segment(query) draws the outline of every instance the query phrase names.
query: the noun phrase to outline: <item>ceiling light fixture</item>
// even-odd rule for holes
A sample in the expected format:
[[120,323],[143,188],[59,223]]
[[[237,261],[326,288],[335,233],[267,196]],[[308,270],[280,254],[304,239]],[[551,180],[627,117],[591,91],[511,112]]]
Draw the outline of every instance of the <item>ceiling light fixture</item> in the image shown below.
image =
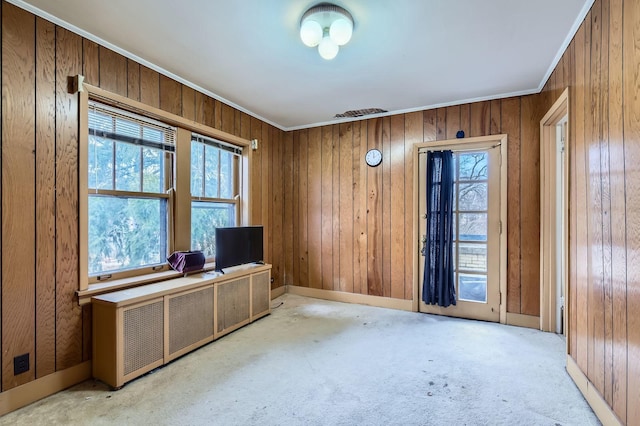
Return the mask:
[[321,3],[307,10],[303,15],[300,22],[300,37],[304,44],[310,47],[318,46],[318,52],[323,59],[330,60],[336,57],[340,46],[344,45],[350,41],[352,34],[354,23],[352,15],[342,7],[328,3]]

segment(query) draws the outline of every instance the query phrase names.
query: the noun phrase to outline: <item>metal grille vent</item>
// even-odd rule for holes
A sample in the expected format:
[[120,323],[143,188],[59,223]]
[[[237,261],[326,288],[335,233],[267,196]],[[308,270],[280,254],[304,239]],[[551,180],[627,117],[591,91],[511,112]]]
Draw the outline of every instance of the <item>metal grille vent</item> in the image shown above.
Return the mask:
[[340,114],[336,114],[334,118],[359,117],[375,114],[385,113],[389,111],[378,108],[366,108],[368,109],[351,110]]
[[203,290],[197,291],[176,297],[172,298],[169,302],[169,353],[172,354],[188,346],[213,336],[213,311],[214,291],[212,286]]
[[164,356],[163,339],[163,301],[159,301],[153,303],[130,309],[124,312],[124,376],[158,361],[162,361]]
[[270,299],[268,295],[270,285],[269,278],[269,271],[253,275],[252,302],[252,315],[258,314],[267,311],[269,308]]
[[250,318],[249,296],[250,294],[250,277],[243,277],[223,284],[218,287],[217,300],[218,323],[217,328],[217,332],[221,332],[227,328]]

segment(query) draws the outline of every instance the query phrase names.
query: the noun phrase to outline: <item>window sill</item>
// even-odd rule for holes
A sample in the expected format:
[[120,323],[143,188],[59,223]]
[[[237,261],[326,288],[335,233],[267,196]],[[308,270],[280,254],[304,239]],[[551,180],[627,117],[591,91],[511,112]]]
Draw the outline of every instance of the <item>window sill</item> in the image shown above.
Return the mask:
[[[95,296],[117,291],[163,281],[180,277],[185,275],[174,270],[165,271],[119,279],[94,284],[90,284],[86,290],[80,290],[76,292],[79,305],[91,304],[91,298]],[[215,263],[206,263],[201,271],[204,272],[213,270],[215,267]]]

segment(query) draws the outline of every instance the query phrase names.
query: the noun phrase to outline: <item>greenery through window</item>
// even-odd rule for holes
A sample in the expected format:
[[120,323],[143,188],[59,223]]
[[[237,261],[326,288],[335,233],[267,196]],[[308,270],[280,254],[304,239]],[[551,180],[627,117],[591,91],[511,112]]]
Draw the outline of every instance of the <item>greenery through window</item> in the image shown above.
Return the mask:
[[173,187],[172,168],[176,134],[175,128],[91,101],[89,110],[88,167],[88,241],[89,274],[94,275],[164,264],[167,256],[170,231],[169,207],[169,189]]
[[240,149],[215,140],[193,134],[191,144],[191,250],[202,250],[207,258],[215,258],[215,228],[220,227],[234,226],[237,224],[239,191],[238,176]]

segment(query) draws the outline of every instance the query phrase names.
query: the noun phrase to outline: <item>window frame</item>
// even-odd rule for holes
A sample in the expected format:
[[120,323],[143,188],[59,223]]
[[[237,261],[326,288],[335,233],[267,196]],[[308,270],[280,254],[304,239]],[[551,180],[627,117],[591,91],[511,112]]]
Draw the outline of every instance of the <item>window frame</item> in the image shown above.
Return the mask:
[[161,279],[172,272],[167,262],[159,266],[133,269],[111,273],[108,278],[99,280],[88,273],[88,203],[89,199],[88,176],[88,160],[89,128],[88,121],[89,101],[95,101],[117,109],[146,117],[177,128],[177,134],[172,173],[174,181],[174,185],[167,195],[169,199],[170,221],[168,225],[168,243],[169,251],[190,250],[191,234],[190,151],[191,133],[197,133],[243,149],[238,161],[238,191],[237,226],[250,225],[250,187],[249,174],[252,152],[250,141],[242,138],[145,104],[85,83],[82,76],[75,76],[73,87],[78,94],[79,134],[79,197],[78,201],[79,213],[79,284],[78,295],[85,304],[92,294],[108,292],[110,288],[117,289],[128,288],[147,282]]
[[[173,132],[172,142],[166,142],[159,143],[160,146],[153,148],[161,150],[162,160],[162,192],[158,191],[148,192],[143,189],[143,176],[141,176],[139,191],[116,189],[117,170],[113,168],[112,175],[113,187],[109,189],[93,188],[87,187],[87,197],[100,196],[133,199],[144,199],[165,200],[166,220],[165,246],[168,252],[172,251],[173,238],[171,238],[173,226],[173,199],[170,194],[173,189],[175,181],[173,172],[175,159],[175,141],[177,137],[177,129],[173,126],[167,125],[156,120],[119,108],[115,108],[90,98],[87,114],[91,111],[108,115],[115,119],[119,118],[128,119],[142,126],[145,124]],[[98,273],[89,273],[89,282],[92,283],[107,280],[113,277],[122,277],[165,270],[166,258],[164,262],[110,271],[102,271]],[[111,138],[107,138],[115,143],[124,141]],[[142,150],[144,144],[139,142],[135,144]],[[118,146],[114,144],[113,153],[114,158]],[[88,170],[86,176],[89,181]]]
[[[232,185],[232,193],[231,198],[222,198],[220,192],[220,185],[218,185],[218,197],[207,197],[204,190],[206,183],[203,175],[203,195],[194,195],[191,191],[190,185],[191,203],[191,207],[193,210],[193,202],[199,202],[229,204],[233,204],[235,208],[234,224],[240,224],[241,220],[240,203],[240,179],[239,177],[241,169],[240,162],[243,150],[231,145],[229,149],[225,149],[224,145],[229,145],[221,141],[194,133],[191,140],[191,147],[193,147],[193,143],[199,143],[205,147],[210,146],[218,150],[219,153],[228,152],[232,155],[232,168],[233,172]],[[206,262],[214,262],[216,257],[207,255]],[[219,179],[221,165],[219,154],[218,165],[218,179]],[[206,165],[202,169],[203,174],[206,174]],[[189,237],[193,238],[192,233]],[[192,172],[190,166],[190,173]]]

